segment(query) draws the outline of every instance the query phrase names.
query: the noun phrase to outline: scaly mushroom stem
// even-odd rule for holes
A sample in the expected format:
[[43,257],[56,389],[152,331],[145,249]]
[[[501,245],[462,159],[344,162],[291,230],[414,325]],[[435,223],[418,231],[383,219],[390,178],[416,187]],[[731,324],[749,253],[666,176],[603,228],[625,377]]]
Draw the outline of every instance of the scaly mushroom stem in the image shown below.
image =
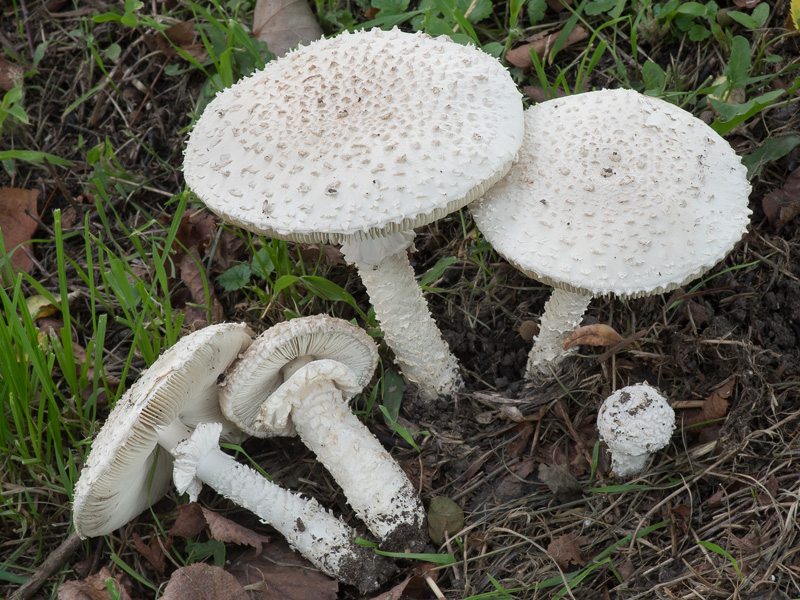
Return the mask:
[[370,550],[355,543],[356,534],[351,528],[328,512],[313,499],[306,499],[271,482],[252,469],[237,462],[219,448],[220,423],[201,424],[192,432],[177,420],[159,435],[159,443],[175,457],[174,480],[179,493],[188,492],[192,500],[196,500],[202,482],[240,506],[249,510],[279,531],[293,547],[323,572],[348,584],[356,586],[363,592],[377,588],[393,571],[391,563]]
[[540,322],[540,329],[529,355],[526,372],[526,378],[533,379],[538,372],[547,372],[547,366],[556,362],[564,356],[563,344],[571,332],[579,326],[585,312],[592,297],[590,294],[568,291],[563,289],[555,288],[545,306]]
[[[314,453],[341,487],[345,496],[357,515],[380,541],[382,550],[421,552],[426,540],[425,511],[405,473],[370,431],[352,414],[343,391],[349,396],[350,390],[359,389],[357,378],[349,367],[336,360],[317,360],[300,367],[271,395],[270,402],[262,405],[260,422],[269,428],[273,426],[271,407],[291,407],[291,419],[301,439]],[[305,362],[301,356],[289,368]]]
[[397,362],[406,378],[417,384],[423,399],[432,400],[441,396],[452,396],[462,385],[456,361],[432,317],[407,258],[406,250],[413,240],[413,232],[402,232],[372,240],[342,244],[342,251],[347,261],[355,265],[364,284],[384,333],[386,341],[394,353]]

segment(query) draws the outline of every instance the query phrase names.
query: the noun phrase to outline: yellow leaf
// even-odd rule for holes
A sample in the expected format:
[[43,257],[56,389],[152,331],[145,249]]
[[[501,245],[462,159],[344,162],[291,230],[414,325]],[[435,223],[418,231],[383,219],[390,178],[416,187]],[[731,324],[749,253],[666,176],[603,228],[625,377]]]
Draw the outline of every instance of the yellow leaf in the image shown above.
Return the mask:
[[797,30],[800,23],[800,0],[791,0],[789,14],[786,24],[786,29],[793,30]]
[[33,321],[50,316],[56,312],[57,308],[43,295],[33,295],[26,298],[26,305]]

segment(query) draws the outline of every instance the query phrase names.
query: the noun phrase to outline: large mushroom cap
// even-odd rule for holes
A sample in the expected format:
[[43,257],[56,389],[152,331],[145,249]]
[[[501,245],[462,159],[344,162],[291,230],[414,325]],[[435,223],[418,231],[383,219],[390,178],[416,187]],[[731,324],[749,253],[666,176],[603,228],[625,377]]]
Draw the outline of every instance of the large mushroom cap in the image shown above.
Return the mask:
[[158,433],[177,419],[192,428],[201,422],[217,422],[223,424],[223,432],[233,432],[236,428],[222,416],[219,408],[217,379],[252,341],[250,330],[243,324],[224,323],[207,327],[184,337],[159,357],[118,401],[103,427],[93,442],[91,451],[74,491],[73,519],[77,532],[84,537],[104,535],[123,525],[165,494],[171,481],[173,460],[168,452],[159,450]]
[[729,252],[745,231],[749,220],[748,197],[750,190],[745,169],[729,144],[698,118],[667,102],[627,90],[602,90],[544,102],[532,107],[525,112],[525,136],[518,163],[472,207],[473,215],[485,237],[499,253],[528,275],[553,286],[594,295],[613,294],[634,297],[667,291],[684,284],[710,269]]
[[298,241],[339,243],[407,230],[435,220],[471,202],[507,172],[522,141],[522,107],[519,94],[509,74],[496,59],[474,47],[458,45],[447,38],[374,29],[317,41],[268,64],[265,68],[220,93],[206,108],[192,133],[185,152],[184,172],[187,183],[210,209],[241,227],[272,237]]
[[226,417],[248,434],[263,437],[274,435],[294,435],[294,429],[290,417],[291,405],[273,408],[273,422],[278,429],[266,430],[259,423],[261,407],[282,384],[289,375],[284,369],[296,364],[296,359],[318,360],[327,359],[334,360],[347,366],[353,372],[355,388],[360,389],[370,381],[376,368],[378,357],[375,343],[366,332],[348,322],[325,315],[315,315],[279,323],[259,335],[228,374],[220,390],[219,399],[222,410]]

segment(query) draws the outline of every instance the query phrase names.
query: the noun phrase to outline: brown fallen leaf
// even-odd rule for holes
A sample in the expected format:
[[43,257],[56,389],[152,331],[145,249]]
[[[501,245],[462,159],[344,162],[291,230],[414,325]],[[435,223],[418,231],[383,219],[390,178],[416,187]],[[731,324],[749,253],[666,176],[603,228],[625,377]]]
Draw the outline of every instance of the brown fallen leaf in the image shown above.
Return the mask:
[[436,570],[437,565],[430,563],[423,563],[414,569],[415,574],[410,576],[390,590],[371,599],[372,600],[400,600],[404,599],[415,600],[426,600],[431,597],[431,588],[426,581],[426,577],[434,583],[434,586],[440,571]]
[[322,37],[323,32],[316,19],[307,0],[257,0],[254,14],[253,31],[257,39],[266,43],[267,47],[275,56],[280,57],[299,44],[307,44]]
[[[37,204],[39,194],[37,190],[3,187],[0,191],[0,232],[2,230],[5,253],[11,253],[11,263],[17,268],[27,273],[31,271],[34,263],[29,256],[33,251],[32,246],[29,242],[38,225],[37,221],[28,214],[38,217]],[[13,277],[13,273],[4,266],[2,273],[4,278]]]
[[208,525],[211,536],[215,539],[224,543],[233,543],[251,546],[259,553],[262,551],[263,544],[270,541],[270,538],[259,534],[254,531],[205,508],[202,508],[203,515]]
[[687,427],[721,419],[727,414],[729,406],[729,399],[735,389],[736,379],[732,378],[731,380],[714,390],[706,399],[701,409],[691,416],[684,418],[682,426]]
[[[527,43],[511,50],[506,55],[506,60],[514,66],[525,68],[530,68],[533,64],[530,53],[532,49],[541,60],[552,48],[560,34],[560,31],[548,35],[540,34],[526,39]],[[581,41],[587,39],[589,35],[586,29],[578,24],[569,34],[562,48],[566,48]]]
[[19,85],[23,79],[24,71],[21,67],[10,63],[2,57],[0,57],[0,90],[8,91]]
[[120,600],[132,600],[127,588],[131,585],[129,579],[121,574],[113,575],[105,565],[99,572],[89,576],[85,580],[65,582],[59,586],[57,596],[58,600],[111,600],[111,595],[108,590],[106,580],[112,579]]
[[581,497],[583,492],[583,488],[575,476],[571,474],[565,465],[548,465],[540,462],[538,472],[538,477],[550,490],[558,501],[562,503],[577,499]]
[[771,225],[778,231],[785,225],[800,213],[800,166],[791,172],[787,178],[783,186],[779,189],[769,193],[762,198],[762,207]]
[[287,543],[281,539],[264,546],[261,555],[253,550],[249,550],[233,560],[228,569],[240,584],[247,589],[251,600],[335,600],[338,595],[338,582],[328,577],[313,567],[310,562],[291,550]]
[[161,598],[163,600],[249,600],[249,596],[233,575],[229,573],[220,567],[203,563],[196,563],[191,565],[182,567],[173,572]]
[[588,536],[575,536],[571,534],[566,534],[553,539],[547,548],[547,554],[557,563],[560,568],[565,570],[573,566],[583,566],[586,562],[581,555],[579,548],[580,544],[584,544],[589,540]]
[[581,345],[602,346],[611,346],[620,342],[624,339],[618,332],[608,325],[602,324],[595,324],[576,328],[563,344],[563,349],[567,350],[575,346]]
[[134,544],[138,551],[159,575],[164,575],[166,564],[165,556],[161,546],[157,539],[153,538],[148,545],[135,531],[133,537]]
[[225,543],[234,543],[253,547],[257,552],[261,552],[264,543],[269,542],[270,538],[257,533],[250,529],[201,506],[195,502],[178,506],[178,517],[169,531],[169,536],[186,537],[194,537],[207,528],[211,537],[216,540]]
[[191,502],[186,504],[178,505],[178,516],[175,522],[168,532],[170,536],[188,538],[197,536],[208,526],[201,506],[195,502]]

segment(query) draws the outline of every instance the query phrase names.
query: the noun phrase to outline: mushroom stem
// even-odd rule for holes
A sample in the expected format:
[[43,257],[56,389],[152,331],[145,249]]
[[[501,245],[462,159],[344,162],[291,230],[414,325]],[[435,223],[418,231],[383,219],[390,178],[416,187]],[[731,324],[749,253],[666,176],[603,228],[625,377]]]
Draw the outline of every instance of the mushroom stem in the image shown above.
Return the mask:
[[563,344],[571,332],[578,327],[592,297],[592,295],[555,288],[545,306],[540,322],[540,329],[529,355],[526,372],[526,378],[531,379],[539,372],[547,372],[547,366],[556,362],[564,356]]
[[[272,394],[270,406],[292,406],[291,418],[300,437],[339,484],[356,514],[381,542],[381,548],[392,551],[421,551],[425,543],[425,514],[424,509],[405,473],[377,439],[351,411],[344,393],[359,386],[351,369],[338,361],[325,359],[312,362],[298,370]],[[262,418],[268,425],[271,417],[266,403],[262,408]]]
[[347,261],[355,265],[365,286],[388,345],[392,350],[403,374],[409,380],[416,383],[423,398],[429,401],[441,396],[451,396],[463,384],[458,371],[458,364],[435,323],[408,261],[406,251],[413,238],[413,232],[403,232],[364,242],[342,244],[342,251]]
[[612,467],[614,474],[618,477],[628,477],[639,473],[643,470],[650,455],[649,453],[641,454],[636,455],[618,451],[612,452]]
[[[196,500],[201,481],[238,505],[249,510],[281,533],[293,547],[323,572],[348,584],[357,586],[362,592],[376,589],[391,573],[392,568],[389,562],[378,556],[370,549],[355,544],[355,531],[325,510],[316,500],[304,498],[273,483],[254,470],[237,462],[219,448],[220,423],[202,423],[192,433],[176,420],[159,437],[159,442],[175,457],[174,480],[179,492],[188,491],[191,499]],[[175,439],[183,439],[175,445]]]

